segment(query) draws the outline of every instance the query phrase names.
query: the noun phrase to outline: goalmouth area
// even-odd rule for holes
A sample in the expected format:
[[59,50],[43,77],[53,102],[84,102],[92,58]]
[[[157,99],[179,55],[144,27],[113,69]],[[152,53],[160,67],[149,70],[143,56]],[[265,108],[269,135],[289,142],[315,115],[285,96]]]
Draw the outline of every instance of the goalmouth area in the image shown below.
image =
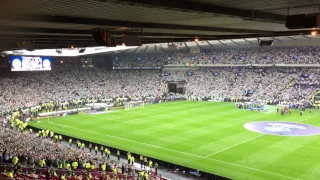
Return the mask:
[[52,130],[57,133],[131,152],[192,168],[234,179],[247,180],[312,180],[320,177],[320,135],[304,136],[291,136],[271,135],[254,132],[249,130],[244,127],[246,123],[261,121],[297,122],[318,127],[320,126],[320,110],[305,111],[301,117],[298,110],[293,110],[292,114],[281,116],[274,107],[268,112],[249,111],[236,108],[235,103],[225,103],[201,101],[197,102],[187,101],[174,101],[166,103],[147,105],[143,108],[124,110],[119,110],[115,112],[102,114],[81,114],[63,117],[53,118],[49,120],[44,119],[39,123],[32,121],[29,125],[39,128]]

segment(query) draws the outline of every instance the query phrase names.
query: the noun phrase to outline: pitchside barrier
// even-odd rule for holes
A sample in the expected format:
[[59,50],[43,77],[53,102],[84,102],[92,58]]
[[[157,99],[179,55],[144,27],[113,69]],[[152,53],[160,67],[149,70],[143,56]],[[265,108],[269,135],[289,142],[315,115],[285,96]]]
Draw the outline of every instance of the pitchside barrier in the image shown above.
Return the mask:
[[73,114],[78,114],[80,112],[88,111],[92,108],[88,107],[84,107],[86,108],[81,108],[66,110],[57,111],[51,112],[39,113],[39,116],[42,117],[46,117],[50,116],[52,117],[61,116],[65,116]]
[[98,111],[108,110],[108,109],[113,107],[114,106],[109,104],[103,103],[93,103],[91,104],[87,104],[84,106],[89,107],[94,110],[100,110]]
[[210,99],[207,101],[211,102],[225,102],[224,99],[225,98],[221,98],[219,99],[212,99],[214,100]]
[[132,101],[130,102],[124,102],[124,108],[125,110],[129,110],[135,108],[141,107],[144,108],[144,101]]
[[66,116],[71,115],[78,114],[82,112],[86,112],[91,110],[95,110],[102,111],[108,110],[108,109],[113,107],[113,105],[102,103],[91,103],[93,104],[88,104],[84,105],[87,107],[81,108],[73,109],[57,111],[41,113],[39,113],[40,118],[41,117],[49,117]]

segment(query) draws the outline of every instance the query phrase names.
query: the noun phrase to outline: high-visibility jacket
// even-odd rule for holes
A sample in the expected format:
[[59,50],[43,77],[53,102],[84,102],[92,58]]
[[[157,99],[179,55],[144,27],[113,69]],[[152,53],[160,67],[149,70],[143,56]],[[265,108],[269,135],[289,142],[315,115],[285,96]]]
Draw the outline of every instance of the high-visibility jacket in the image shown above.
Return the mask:
[[72,166],[75,170],[78,166],[78,162],[74,161],[73,163],[72,161]]
[[102,171],[106,171],[106,164],[102,164],[101,167]]
[[91,166],[89,162],[87,162],[85,166],[87,168],[85,169],[90,169]]
[[70,163],[67,163],[65,166],[66,169],[70,170]]
[[149,176],[149,174],[147,173],[145,173],[145,179],[148,180]]
[[19,160],[17,156],[14,156],[12,160],[13,165],[16,165],[17,164]]
[[65,180],[65,176],[63,175],[61,175],[60,180]]
[[62,166],[62,162],[59,162],[58,164],[58,168],[60,169],[64,168]]
[[45,167],[46,166],[46,162],[43,158],[41,161],[40,159],[40,165],[41,167]]
[[11,171],[7,173],[7,176],[12,179],[14,176],[13,175],[13,171],[12,173]]
[[117,168],[114,168],[113,170],[113,174],[116,175],[117,173]]

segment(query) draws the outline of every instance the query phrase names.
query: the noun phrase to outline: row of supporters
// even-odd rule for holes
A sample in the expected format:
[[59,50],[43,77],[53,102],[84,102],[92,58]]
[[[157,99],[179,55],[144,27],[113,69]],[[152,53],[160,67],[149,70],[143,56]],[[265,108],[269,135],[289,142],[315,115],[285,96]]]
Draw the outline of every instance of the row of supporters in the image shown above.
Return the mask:
[[[22,121],[22,123],[26,122],[26,119],[30,119],[38,117],[40,113],[59,111],[64,110],[81,108],[86,107],[87,104],[102,103],[110,104],[114,107],[124,107],[124,102],[137,101],[143,101],[146,103],[155,103],[176,100],[182,100],[203,101],[207,101],[211,100],[223,102],[249,102],[251,98],[250,97],[244,98],[223,97],[223,96],[219,97],[207,96],[197,96],[190,94],[185,94],[187,95],[169,93],[158,97],[150,96],[139,97],[133,96],[116,97],[100,99],[84,99],[74,100],[67,102],[57,102],[59,101],[53,102],[51,101],[47,103],[43,103],[33,107],[25,108],[19,108],[12,112],[6,112],[1,114],[4,118],[8,120],[14,116],[16,120]],[[276,105],[280,103],[284,105],[297,104],[301,104],[297,102],[284,101],[275,99],[268,99],[260,98],[263,99],[265,104],[272,105]]]
[[103,98],[91,99],[81,99],[62,102],[54,101],[50,101],[46,103],[42,103],[36,106],[32,107],[22,107],[13,111],[14,112],[1,112],[0,114],[2,117],[6,117],[15,114],[16,118],[24,122],[25,122],[27,118],[33,118],[38,117],[40,113],[59,111],[64,110],[82,108],[86,107],[87,104],[102,103],[113,105],[113,107],[120,107],[124,105],[123,103],[125,102],[134,101],[143,101],[146,103],[151,103],[155,102],[156,99],[161,99],[164,97],[160,96],[159,97],[149,96],[140,97],[134,96],[120,96],[118,97]]
[[319,64],[319,54],[320,46],[290,46],[288,47],[256,47],[234,48],[205,49],[198,53],[181,52],[171,53],[166,53],[122,54],[116,54],[111,56],[115,67],[160,67],[167,64],[178,64],[188,66],[195,66],[205,64]]

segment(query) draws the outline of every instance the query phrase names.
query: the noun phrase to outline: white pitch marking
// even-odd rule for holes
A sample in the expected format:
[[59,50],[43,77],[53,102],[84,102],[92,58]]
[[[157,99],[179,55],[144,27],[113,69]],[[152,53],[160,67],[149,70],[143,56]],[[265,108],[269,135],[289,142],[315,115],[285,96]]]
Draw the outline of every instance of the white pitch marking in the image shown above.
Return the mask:
[[[153,117],[160,117],[170,115],[184,115],[188,113],[188,110],[182,110],[184,111],[179,111],[168,113],[161,114],[150,116],[145,117],[141,118],[138,118],[125,121],[120,121],[122,122],[126,122],[124,123],[140,120],[149,119]],[[190,112],[191,110],[202,109],[206,109],[202,107],[198,107],[196,108],[190,108]],[[90,117],[91,116],[99,118],[99,116],[93,115],[91,113]],[[110,120],[112,120],[116,121],[118,119],[113,119],[115,118],[111,119]],[[109,119],[110,118],[106,118],[106,120],[109,120]],[[148,122],[153,121],[155,120],[151,120]],[[137,124],[141,124],[139,123],[134,123]],[[178,113],[180,114],[177,114]]]
[[88,132],[93,134],[97,134],[113,138],[135,143],[144,145],[160,149],[162,149],[170,151],[188,155],[196,157],[210,160],[214,161],[231,165],[239,167],[256,171],[268,174],[274,175],[279,177],[283,177],[288,179],[299,180],[299,179],[283,175],[270,172],[257,169],[249,167],[236,164],[220,160],[206,157],[198,155],[180,151],[167,148],[159,146],[141,142],[128,139],[110,135],[100,133],[83,129],[78,128],[70,126],[54,123],[52,121],[52,123],[57,125],[66,127],[79,130],[81,131]]
[[[253,140],[263,136],[266,135],[270,135],[268,134],[262,134],[258,136],[252,138],[239,143],[226,148],[216,152],[210,154],[204,157],[208,157],[219,153],[227,150],[237,146]],[[319,114],[312,116],[304,119],[300,121],[295,122],[297,123],[302,122],[304,121],[320,115],[320,114]]]
[[204,157],[206,157],[206,158],[210,156],[214,155],[227,150],[237,146],[245,143],[258,138],[266,134],[262,134],[258,136],[252,138],[239,143],[223,149],[216,152],[210,154]]
[[297,123],[302,122],[306,120],[311,119],[311,118],[319,116],[320,114],[319,114],[312,116],[304,119],[300,121],[295,122]]

